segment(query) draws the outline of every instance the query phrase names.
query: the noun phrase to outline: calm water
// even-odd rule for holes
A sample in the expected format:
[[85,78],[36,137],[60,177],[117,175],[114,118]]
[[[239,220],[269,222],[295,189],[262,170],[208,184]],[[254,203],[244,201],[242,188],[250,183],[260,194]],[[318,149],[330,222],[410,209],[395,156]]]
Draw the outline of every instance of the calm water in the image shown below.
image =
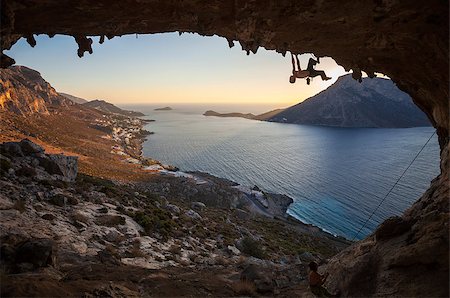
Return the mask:
[[[302,221],[316,225],[334,234],[352,238],[433,132],[434,128],[388,129],[357,129],[320,127],[262,122],[236,118],[205,117],[200,114],[205,110],[198,111],[185,109],[166,112],[156,112],[141,107],[155,122],[148,125],[147,129],[155,132],[144,145],[144,154],[185,170],[203,171],[250,186],[257,185],[267,191],[286,194],[295,199],[288,212]],[[427,189],[431,181],[439,172],[439,152],[437,138],[433,137],[429,144],[377,212],[358,238],[368,235],[383,219],[403,212]]]

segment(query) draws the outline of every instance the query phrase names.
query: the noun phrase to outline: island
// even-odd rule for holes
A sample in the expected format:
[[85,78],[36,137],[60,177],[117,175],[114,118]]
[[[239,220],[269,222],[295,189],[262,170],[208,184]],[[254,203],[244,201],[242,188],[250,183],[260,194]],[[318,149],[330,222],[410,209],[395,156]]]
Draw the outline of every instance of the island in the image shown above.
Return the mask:
[[172,108],[167,106],[168,107],[158,108],[154,109],[154,111],[169,111],[174,110]]
[[230,113],[219,113],[215,111],[211,110],[208,110],[202,115],[207,116],[226,117],[239,117],[243,118],[252,119],[256,116],[255,115],[250,113],[245,114],[241,113],[234,113],[236,112]]
[[284,110],[285,109],[275,109],[277,110],[270,111],[262,114],[256,115],[255,115],[251,113],[240,113],[236,112],[226,113],[219,113],[215,111],[211,110],[206,111],[203,115],[206,116],[227,117],[238,117],[247,119],[258,120],[266,120],[276,115]]

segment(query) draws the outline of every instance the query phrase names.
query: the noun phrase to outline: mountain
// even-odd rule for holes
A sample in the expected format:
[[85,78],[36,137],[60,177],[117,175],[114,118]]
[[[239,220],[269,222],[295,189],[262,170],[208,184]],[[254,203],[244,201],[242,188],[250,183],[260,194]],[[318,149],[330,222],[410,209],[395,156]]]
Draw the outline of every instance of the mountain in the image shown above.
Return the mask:
[[61,95],[46,81],[42,78],[40,73],[25,66],[13,66],[6,69],[0,69],[0,111],[9,111],[21,115],[28,115],[36,113],[49,114],[49,109],[60,107],[73,105],[72,101]]
[[71,106],[75,103],[81,103],[86,107],[95,109],[104,112],[129,116],[144,116],[143,113],[123,110],[111,104],[101,100],[96,100],[88,102],[84,99],[63,93],[58,93],[48,82],[44,80],[39,72],[24,66],[13,66],[6,69],[0,69],[0,111],[6,111],[21,115],[30,115],[35,113],[44,114],[49,114],[51,110],[63,107]]
[[168,107],[156,108],[155,107],[154,111],[169,111],[173,110],[172,108],[167,106]]
[[88,100],[78,97],[65,93],[59,92],[59,94],[69,99],[73,102],[79,104],[83,104],[88,102]]
[[130,111],[124,110],[114,105],[103,100],[93,100],[83,104],[83,106],[89,107],[92,108],[99,110],[103,112],[122,115],[127,116],[134,117],[142,116],[146,115],[140,112]]
[[274,117],[286,109],[277,109],[257,115],[252,119],[257,120],[265,121],[269,119]]
[[255,115],[251,113],[245,113],[247,114],[237,112],[227,113],[219,113],[215,111],[210,110],[206,111],[203,115],[206,116],[227,117],[236,117],[249,119],[256,120],[263,120],[261,121],[267,120],[273,117],[285,109],[277,109],[262,114],[256,115]]
[[391,80],[379,78],[363,78],[362,83],[355,81],[350,74],[341,77],[330,87],[314,96],[298,104],[293,106],[270,118],[269,121],[277,122],[301,124],[343,127],[393,127],[391,128],[426,126],[431,125],[425,114],[413,103],[411,98],[405,93],[399,90]]

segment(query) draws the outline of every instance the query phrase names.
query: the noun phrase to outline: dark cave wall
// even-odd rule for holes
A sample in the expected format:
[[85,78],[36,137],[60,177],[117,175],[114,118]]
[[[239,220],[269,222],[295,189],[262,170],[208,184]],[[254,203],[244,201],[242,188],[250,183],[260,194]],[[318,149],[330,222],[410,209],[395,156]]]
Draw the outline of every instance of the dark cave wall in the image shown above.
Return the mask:
[[[428,116],[437,130],[441,151],[441,174],[434,180],[425,194],[402,216],[384,222],[374,234],[352,246],[331,260],[328,269],[332,274],[328,286],[341,290],[345,296],[448,296],[448,288],[449,210],[448,206],[449,112],[449,4],[447,0],[414,1],[410,0],[349,0],[335,1],[313,0],[227,0],[223,1],[213,0],[90,0],[1,0],[1,50],[8,49],[21,37],[27,38],[30,44],[34,44],[33,34],[64,34],[74,36],[79,46],[78,56],[90,51],[91,40],[85,36],[105,36],[109,38],[131,33],[194,32],[204,35],[219,35],[230,40],[238,40],[245,51],[256,53],[259,46],[280,52],[306,53],[312,52],[319,56],[331,56],[347,70],[353,70],[353,76],[358,80],[363,70],[371,77],[376,71],[388,75],[400,89],[410,94],[414,101]],[[1,67],[14,63],[12,59],[1,54]]]

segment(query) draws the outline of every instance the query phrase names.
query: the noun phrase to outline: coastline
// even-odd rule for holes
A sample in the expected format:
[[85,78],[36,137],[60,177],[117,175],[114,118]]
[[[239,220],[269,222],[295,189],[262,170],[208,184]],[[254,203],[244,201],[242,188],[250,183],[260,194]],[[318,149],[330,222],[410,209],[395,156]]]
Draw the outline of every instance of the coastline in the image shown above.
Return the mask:
[[[152,133],[144,129],[144,125],[155,121],[132,117],[133,121],[129,121],[132,125],[125,127],[121,126],[121,130],[125,132],[117,136],[118,142],[122,144],[123,150],[110,153],[124,152],[130,156],[124,161],[138,165],[146,172],[151,175],[157,175],[190,180],[191,183],[197,188],[202,188],[216,186],[226,189],[231,188],[237,191],[239,195],[237,200],[240,205],[244,205],[252,216],[261,216],[277,220],[285,224],[296,227],[298,231],[305,233],[318,235],[349,245],[351,241],[342,236],[332,234],[317,226],[303,222],[287,213],[289,206],[294,202],[293,198],[286,195],[267,192],[257,186],[249,187],[230,180],[212,175],[208,173],[196,171],[183,171],[175,166],[163,164],[163,163],[150,157],[144,156],[142,150],[143,144]],[[231,207],[240,210],[236,204]],[[129,138],[128,142],[123,138]],[[156,192],[158,191],[152,188],[152,191]]]

